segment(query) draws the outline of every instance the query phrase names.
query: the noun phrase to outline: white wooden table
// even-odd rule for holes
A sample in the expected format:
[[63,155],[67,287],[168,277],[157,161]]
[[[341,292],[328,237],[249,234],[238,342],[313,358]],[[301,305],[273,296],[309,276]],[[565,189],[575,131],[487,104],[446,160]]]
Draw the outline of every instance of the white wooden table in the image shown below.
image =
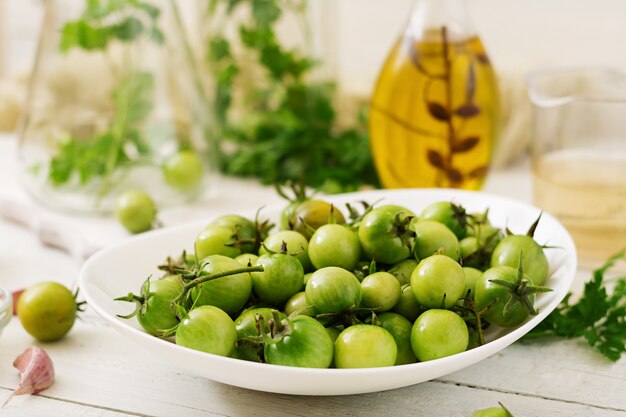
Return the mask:
[[[371,394],[337,397],[303,397],[263,393],[232,387],[182,373],[127,341],[110,328],[87,321],[78,321],[68,336],[59,342],[39,344],[22,329],[17,319],[13,319],[0,338],[0,404],[18,383],[18,373],[12,366],[13,359],[27,347],[37,345],[44,347],[53,359],[57,374],[56,384],[39,395],[15,397],[0,413],[1,417],[42,416],[48,417],[145,415],[154,416],[288,416],[294,415],[351,416],[468,416],[473,410],[503,403],[517,416],[626,416],[626,359],[613,364],[585,346],[583,341],[554,341],[529,344],[517,343],[479,364],[440,379],[401,389]],[[43,280],[55,280],[70,285],[77,275],[81,265],[62,252],[42,246],[33,234],[18,226],[0,220],[0,285],[13,289],[27,286]],[[171,225],[198,218],[209,218],[219,213],[243,210],[279,200],[272,189],[250,181],[226,179],[221,181],[220,198],[196,206],[162,212],[163,223]],[[485,187],[486,191],[530,201],[530,172],[524,163],[493,174]],[[69,218],[57,216],[97,243],[107,244],[124,239],[128,236],[113,219]],[[16,179],[15,145],[12,138],[0,137],[0,194],[28,202]],[[590,271],[579,271],[574,290],[579,290]]]

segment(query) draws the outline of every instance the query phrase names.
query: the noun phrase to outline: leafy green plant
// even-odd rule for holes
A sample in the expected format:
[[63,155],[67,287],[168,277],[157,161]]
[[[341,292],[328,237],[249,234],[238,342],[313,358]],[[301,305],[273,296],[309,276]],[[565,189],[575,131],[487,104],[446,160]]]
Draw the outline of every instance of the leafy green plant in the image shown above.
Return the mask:
[[[234,15],[242,8],[248,8],[250,17],[239,23],[236,40],[232,40],[226,37],[220,24],[210,35],[207,47],[208,66],[213,76],[214,117],[222,143],[221,168],[226,173],[243,176],[256,176],[266,183],[302,180],[308,185],[328,191],[344,191],[354,189],[363,183],[377,185],[378,180],[372,163],[363,114],[354,128],[336,129],[336,114],[333,104],[334,85],[330,83],[312,80],[311,74],[317,63],[310,57],[296,49],[288,49],[281,44],[276,33],[276,27],[286,9],[303,18],[307,1],[283,0],[210,0],[207,19],[235,19]],[[233,116],[233,85],[244,76],[244,65],[234,52],[234,42],[239,42],[244,52],[255,57],[260,73],[259,79],[255,79],[255,86],[244,98],[245,117],[237,119]],[[216,13],[219,7],[225,8],[225,17]]]
[[[153,108],[154,76],[148,72],[134,71],[118,77],[117,85],[112,89],[111,96],[114,107],[114,113],[107,129],[89,138],[67,138],[59,143],[56,154],[51,159],[48,174],[50,182],[57,186],[69,183],[76,174],[80,185],[84,185],[98,177],[108,179],[116,169],[132,160],[137,160],[150,154],[150,149],[141,132],[141,126]],[[80,19],[66,23],[62,30],[59,45],[61,52],[65,53],[74,48],[87,51],[107,53],[106,49],[113,42],[131,43],[146,35],[151,41],[161,44],[164,38],[157,24],[159,9],[145,2],[137,0],[87,0],[85,9]],[[106,193],[106,183],[101,192]]]
[[571,293],[567,295],[561,303],[549,316],[530,332],[526,335],[525,340],[549,337],[573,338],[584,337],[589,345],[597,350],[611,361],[617,361],[626,350],[626,276],[617,278],[611,294],[607,288],[606,273],[618,260],[626,260],[626,249],[611,257],[602,267],[593,272],[593,278],[586,283],[582,297],[575,303],[570,303]]

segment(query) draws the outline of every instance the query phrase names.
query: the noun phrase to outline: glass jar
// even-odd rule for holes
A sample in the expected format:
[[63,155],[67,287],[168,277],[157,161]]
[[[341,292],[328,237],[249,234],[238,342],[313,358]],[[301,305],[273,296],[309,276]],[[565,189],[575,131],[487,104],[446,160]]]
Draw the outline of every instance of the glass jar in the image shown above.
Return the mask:
[[496,77],[484,48],[470,21],[464,0],[418,0],[412,11],[408,24],[391,51],[380,73],[371,101],[369,124],[371,147],[377,170],[383,185],[388,188],[425,187],[450,187],[470,189],[480,188],[487,174],[498,130],[499,107]]
[[110,212],[118,195],[127,190],[136,189],[146,192],[161,206],[190,201],[207,193],[211,169],[200,123],[192,118],[202,113],[180,83],[189,77],[188,66],[180,52],[181,33],[171,17],[175,12],[175,2],[152,2],[127,0],[94,2],[90,1],[53,0],[45,2],[45,11],[25,113],[26,117],[20,135],[20,154],[23,182],[36,199],[53,208],[82,212]]
[[533,183],[535,204],[558,218],[573,236],[581,264],[594,267],[622,248],[626,247],[626,122],[626,71],[608,68],[554,68],[534,71],[528,78],[529,95],[534,109],[534,132],[532,146]]
[[326,62],[328,46],[336,41],[332,37],[331,0],[243,0],[234,2],[229,0],[199,0],[197,13],[202,41],[197,59],[199,79],[210,106],[209,116],[211,120],[207,138],[220,156],[220,168],[229,175],[255,177],[268,184],[297,181],[329,193],[355,190],[363,184],[376,184],[377,180],[370,155],[364,117],[360,114],[349,121],[345,107],[336,104],[336,93],[331,62]]

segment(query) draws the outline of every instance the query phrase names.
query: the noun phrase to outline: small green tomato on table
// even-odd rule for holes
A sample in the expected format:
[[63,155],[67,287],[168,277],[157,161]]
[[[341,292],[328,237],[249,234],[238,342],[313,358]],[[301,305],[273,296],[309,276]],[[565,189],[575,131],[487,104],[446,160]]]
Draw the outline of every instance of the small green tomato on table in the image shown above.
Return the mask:
[[157,211],[155,203],[149,195],[141,191],[136,190],[132,190],[124,193],[117,199],[115,207],[115,215],[122,225],[131,233],[135,234],[144,232],[151,229],[155,220]]

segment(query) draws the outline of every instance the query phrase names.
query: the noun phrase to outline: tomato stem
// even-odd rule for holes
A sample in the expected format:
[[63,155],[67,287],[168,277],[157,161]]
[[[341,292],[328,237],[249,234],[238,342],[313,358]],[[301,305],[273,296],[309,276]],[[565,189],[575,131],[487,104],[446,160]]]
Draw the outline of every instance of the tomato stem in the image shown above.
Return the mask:
[[[194,279],[184,284],[183,288],[178,296],[172,301],[172,305],[179,304],[187,295],[190,290],[195,287],[203,283],[216,279],[228,276],[235,275],[242,273],[259,272],[263,272],[264,268],[260,265],[258,266],[244,267],[231,270],[219,273],[198,276]],[[202,269],[196,273],[198,274],[202,273]]]

